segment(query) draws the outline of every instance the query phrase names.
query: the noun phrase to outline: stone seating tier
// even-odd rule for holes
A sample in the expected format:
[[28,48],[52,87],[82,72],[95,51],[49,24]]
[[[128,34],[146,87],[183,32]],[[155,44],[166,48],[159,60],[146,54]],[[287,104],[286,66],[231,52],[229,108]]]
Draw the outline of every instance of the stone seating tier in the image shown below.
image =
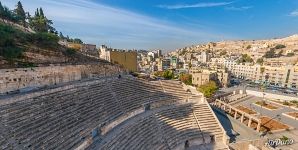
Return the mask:
[[[189,94],[183,90],[181,83],[174,81],[156,81],[150,82],[127,77],[123,77],[119,79],[115,78],[110,80],[100,79],[103,82],[95,82],[81,86],[65,89],[57,92],[47,93],[34,97],[27,98],[11,103],[0,105],[0,149],[74,149],[86,142],[86,140],[92,137],[91,132],[114,121],[118,118],[141,108],[144,109],[144,104],[151,103],[153,109],[159,109],[159,107],[164,107],[171,106],[177,102],[184,101]],[[208,108],[203,106],[195,106],[187,104],[171,108],[165,111],[156,112],[148,117],[139,120],[124,128],[119,134],[115,135],[110,142],[103,144],[103,149],[163,149],[174,148],[182,142],[188,139],[201,139],[205,137],[202,134],[203,129],[215,135],[219,135],[216,125],[211,128],[201,128],[197,124],[195,117],[199,113],[210,116]],[[202,108],[202,112],[193,110],[197,108]],[[213,117],[208,120],[212,122]],[[202,120],[202,124],[206,123]]]

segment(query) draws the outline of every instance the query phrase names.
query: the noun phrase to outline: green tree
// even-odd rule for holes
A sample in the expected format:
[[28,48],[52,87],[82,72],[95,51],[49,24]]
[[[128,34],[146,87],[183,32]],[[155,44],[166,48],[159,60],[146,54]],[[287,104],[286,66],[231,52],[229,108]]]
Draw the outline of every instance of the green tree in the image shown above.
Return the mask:
[[10,62],[12,62],[15,58],[19,58],[22,57],[23,51],[23,49],[18,46],[18,43],[22,43],[26,41],[23,39],[27,36],[23,33],[19,31],[8,25],[2,24],[0,24],[0,36],[1,34],[0,43],[0,56],[2,56],[7,60]]
[[287,53],[287,57],[291,57],[295,55],[294,53]]
[[249,45],[245,48],[248,49],[252,48],[251,47],[251,45]]
[[35,15],[35,16],[30,18],[29,24],[31,28],[37,32],[45,32],[56,33],[56,31],[54,27],[52,27],[53,22],[52,21],[52,20],[47,19],[47,18],[44,14],[42,8],[40,8],[36,10]]
[[260,71],[262,75],[265,71],[265,67],[261,67],[260,70]]
[[286,48],[286,46],[281,44],[279,44],[275,46],[275,49],[279,49]]
[[83,43],[81,39],[76,38],[74,39],[73,40],[74,43],[82,44]]
[[159,77],[163,76],[163,72],[161,71],[158,71],[154,72],[154,75],[158,77]]
[[35,17],[39,17],[40,16],[39,13],[39,9],[37,8],[35,12]]
[[163,73],[163,77],[166,79],[173,79],[174,78],[174,74],[173,71],[169,70],[167,70]]
[[4,18],[4,7],[1,2],[0,0],[0,18]]
[[76,50],[71,48],[67,48],[66,51],[66,55],[70,56],[74,56],[72,55],[76,54]]
[[227,54],[227,51],[223,50],[225,51],[221,51],[220,54],[220,56],[223,56]]
[[39,10],[39,16],[43,18],[45,18],[45,16],[43,12],[43,9],[41,7]]
[[61,31],[59,34],[59,36],[61,39],[65,39],[64,35],[63,35]]
[[53,49],[58,47],[58,45],[59,37],[56,35],[51,33],[43,32],[39,32],[35,34],[32,34],[30,39],[32,43],[35,43],[33,44],[40,46],[38,47],[47,48],[53,48]]
[[218,89],[218,88],[215,82],[213,81],[211,81],[198,87],[198,91],[202,92],[203,93],[205,97],[209,98],[213,96],[213,95]]
[[242,54],[242,56],[241,56],[239,60],[238,58],[238,63],[244,63],[249,62],[253,62],[253,60],[250,56],[246,54]]
[[179,79],[181,81],[187,85],[192,85],[192,75],[190,74],[180,74]]
[[272,48],[268,51],[267,51],[263,57],[268,58],[274,58],[275,56],[275,50],[276,49]]
[[22,24],[20,25],[26,26],[26,14],[24,10],[21,2],[19,0],[16,7],[16,9],[14,11],[18,19],[18,21]]
[[256,62],[257,63],[261,65],[265,62],[264,61],[263,58],[258,58]]
[[16,22],[16,19],[14,14],[10,11],[8,7],[4,6],[3,7],[3,11],[1,16],[3,17],[1,18],[14,22]]
[[192,65],[190,61],[188,64],[189,69],[192,68]]

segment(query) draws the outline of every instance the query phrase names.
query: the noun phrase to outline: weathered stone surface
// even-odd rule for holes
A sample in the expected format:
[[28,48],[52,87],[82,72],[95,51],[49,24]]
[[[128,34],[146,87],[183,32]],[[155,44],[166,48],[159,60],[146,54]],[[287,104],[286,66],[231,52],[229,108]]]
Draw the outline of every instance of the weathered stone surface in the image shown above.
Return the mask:
[[91,65],[76,65],[58,66],[38,67],[28,68],[6,69],[0,69],[0,93],[4,93],[18,90],[26,88],[39,87],[47,85],[53,85],[66,82],[88,78],[94,76],[102,76],[116,74],[120,72],[119,67],[110,65],[104,65],[95,64]]

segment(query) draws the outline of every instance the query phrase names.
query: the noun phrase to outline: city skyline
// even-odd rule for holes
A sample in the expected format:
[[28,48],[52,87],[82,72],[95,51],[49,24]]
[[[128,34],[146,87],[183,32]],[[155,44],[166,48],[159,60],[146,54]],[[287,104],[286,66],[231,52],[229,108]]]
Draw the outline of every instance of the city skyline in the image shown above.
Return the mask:
[[[64,0],[59,1],[55,0],[50,1],[42,0],[38,1],[34,0],[21,0],[25,10],[28,10],[32,15],[37,7],[43,7],[48,18],[54,21],[54,25],[58,31],[60,31],[69,36],[81,38],[84,42],[98,45],[102,44],[106,44],[116,48],[121,48],[130,49],[134,48],[139,49],[156,49],[160,48],[167,51],[195,44],[205,43],[210,41],[233,40],[241,40],[264,39],[287,36],[297,33],[298,15],[298,2],[292,0],[262,1],[251,0],[251,1],[240,0],[236,1],[225,1],[221,0],[207,1],[198,1],[192,0],[187,2],[169,1],[131,1],[125,0],[121,1],[111,0],[92,1],[88,0],[85,1],[79,0],[70,1]],[[14,8],[17,0],[5,0],[1,2],[10,8]]]

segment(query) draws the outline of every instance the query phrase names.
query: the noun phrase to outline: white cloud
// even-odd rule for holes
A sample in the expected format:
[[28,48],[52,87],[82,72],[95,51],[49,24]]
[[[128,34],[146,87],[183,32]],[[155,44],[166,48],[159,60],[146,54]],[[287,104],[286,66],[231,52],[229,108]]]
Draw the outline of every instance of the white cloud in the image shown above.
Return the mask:
[[[81,38],[85,42],[97,44],[101,44],[106,43],[115,48],[140,48],[144,49],[161,48],[167,49],[169,50],[191,44],[213,40],[217,40],[228,37],[223,34],[206,31],[202,28],[189,29],[191,28],[182,26],[144,15],[122,9],[108,6],[93,2],[89,0],[71,0],[73,1],[65,0],[22,0],[25,10],[29,10],[32,15],[37,7],[42,7],[45,13],[49,19],[52,19],[57,30],[73,37]],[[9,6],[10,8],[14,7],[18,0],[4,0],[2,4]]]
[[224,8],[227,10],[238,11],[242,11],[247,10],[253,8],[253,6],[247,6],[237,7],[231,6],[233,7],[228,7]]
[[199,8],[214,7],[223,6],[228,5],[234,3],[232,2],[210,2],[206,3],[202,3],[190,4],[185,4],[169,5],[160,5],[157,7],[168,9],[178,9],[193,8]]
[[297,17],[298,15],[298,10],[294,10],[296,11],[292,11],[289,15],[290,16]]

